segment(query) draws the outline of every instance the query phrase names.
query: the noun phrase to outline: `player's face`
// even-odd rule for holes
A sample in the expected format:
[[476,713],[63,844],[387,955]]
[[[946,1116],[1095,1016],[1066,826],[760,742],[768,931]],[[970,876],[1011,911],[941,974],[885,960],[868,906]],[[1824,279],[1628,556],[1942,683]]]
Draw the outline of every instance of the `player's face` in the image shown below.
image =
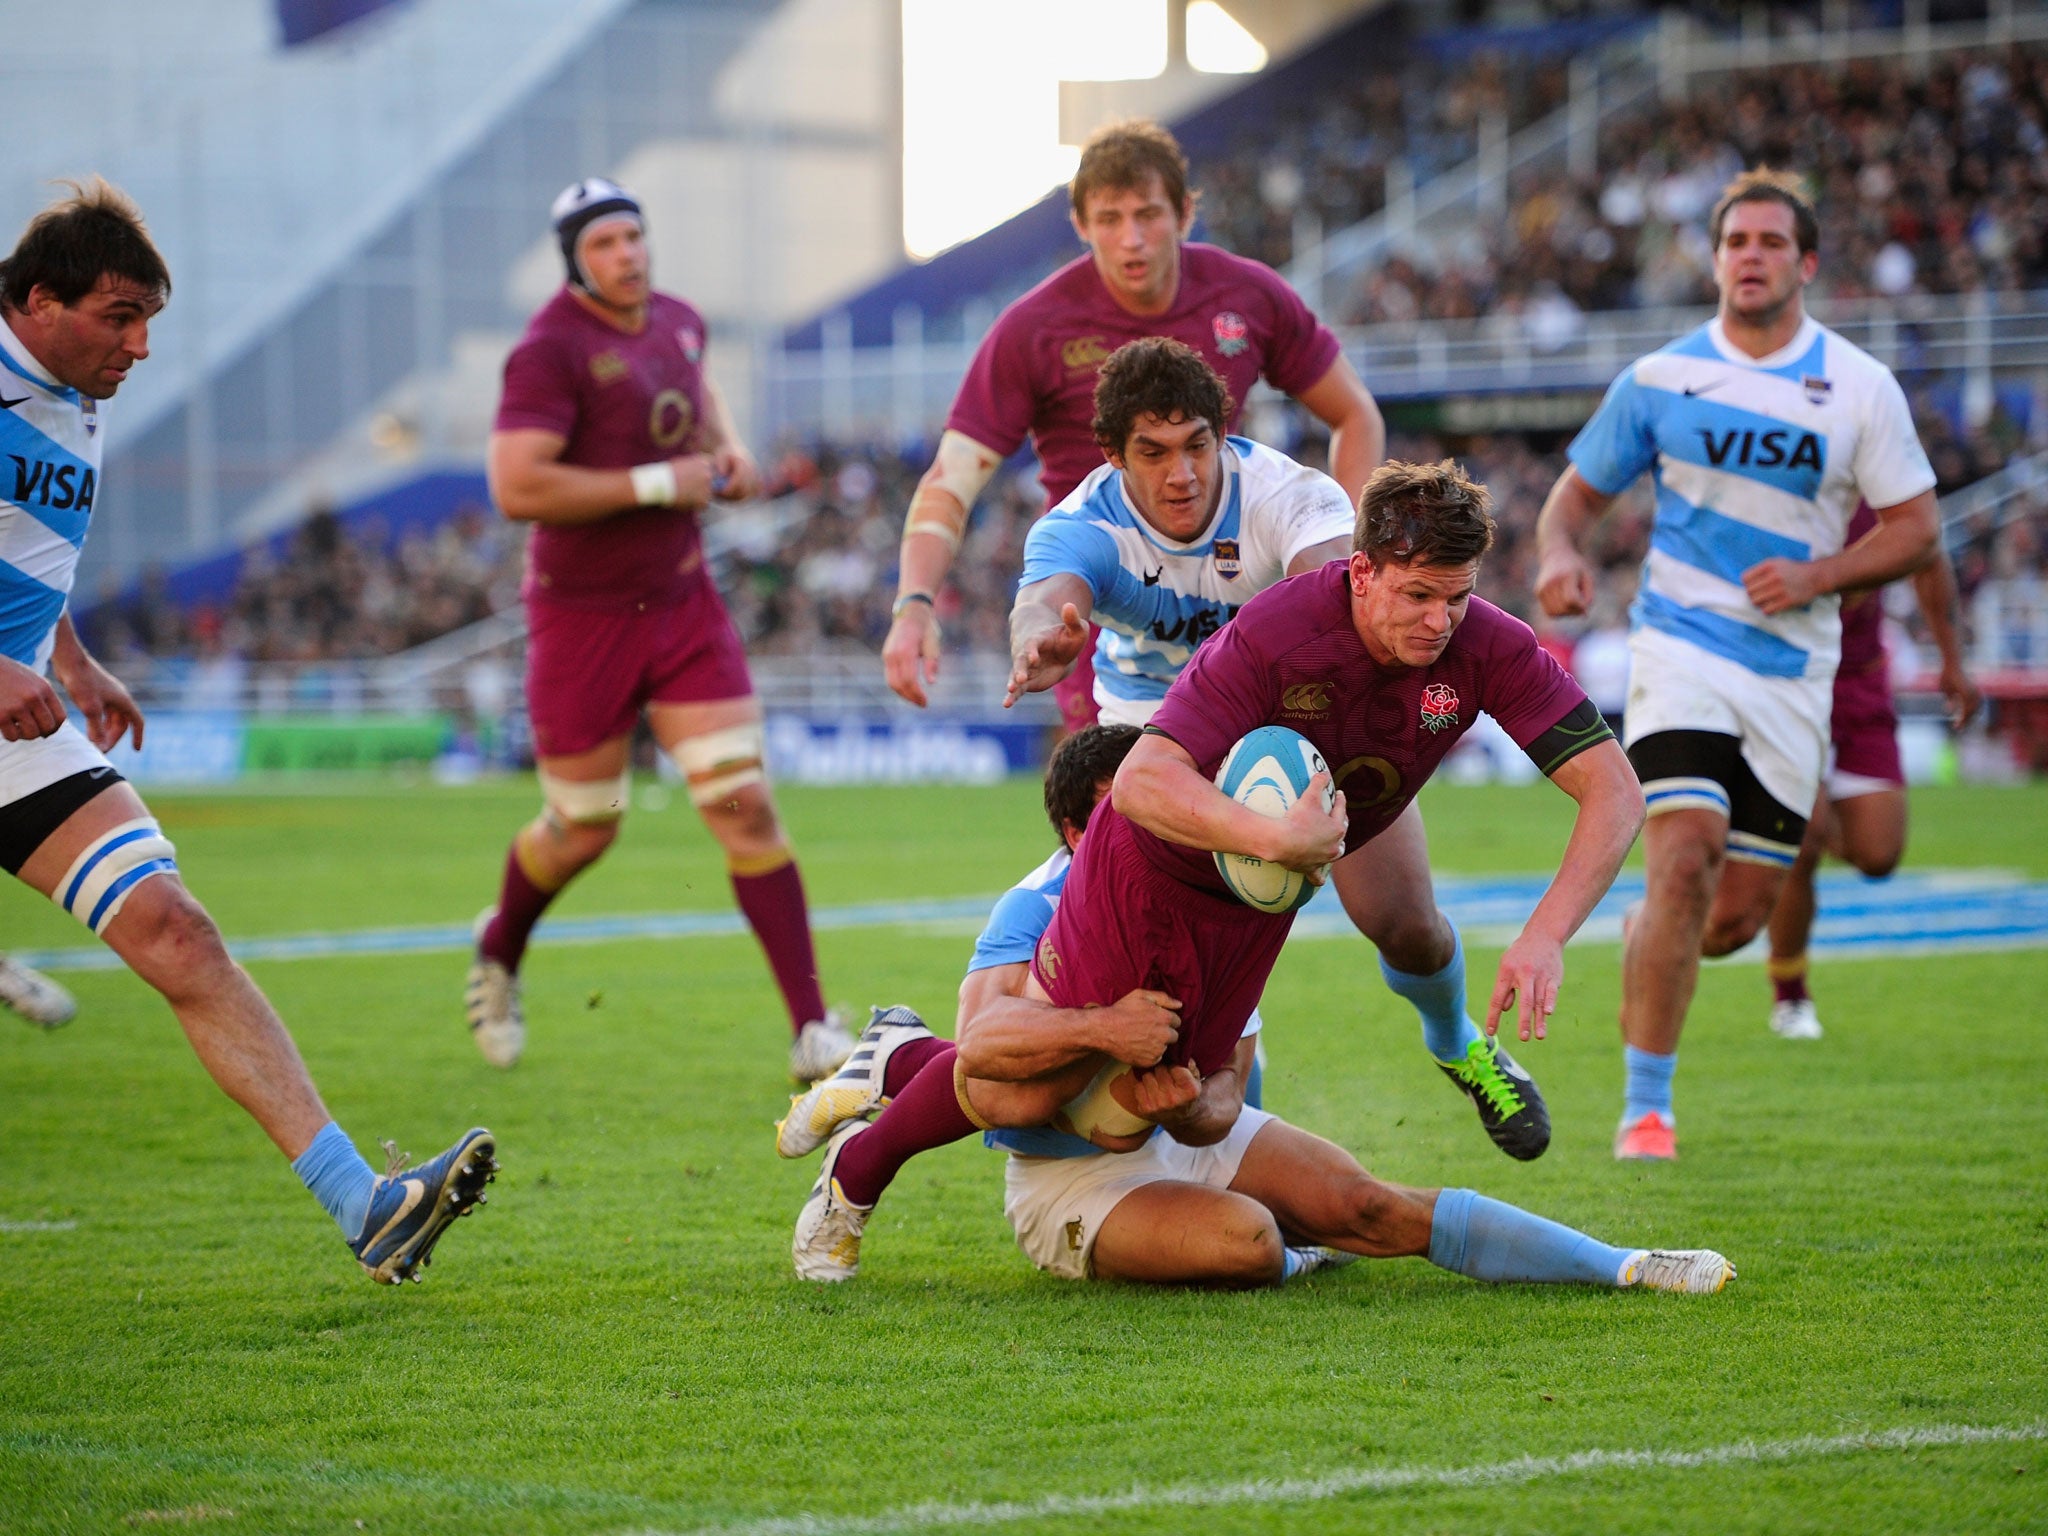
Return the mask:
[[585,230],[577,246],[578,259],[599,300],[614,309],[628,310],[646,304],[649,294],[649,264],[643,229],[632,219],[606,219]]
[[38,332],[37,357],[60,382],[93,399],[113,397],[133,364],[148,356],[148,324],[164,304],[164,296],[152,288],[110,275],[102,275],[95,287],[73,304],[63,305],[39,286],[31,292],[27,311]]
[[1130,502],[1149,525],[1162,534],[1179,542],[1194,539],[1211,521],[1220,491],[1220,440],[1213,425],[1204,419],[1170,420],[1147,414],[1136,419],[1122,455],[1109,456],[1121,473]]
[[1818,252],[1799,253],[1793,209],[1772,200],[1737,203],[1725,216],[1720,244],[1715,251],[1714,266],[1723,309],[1750,325],[1765,326],[1779,318],[1817,272]]
[[1464,619],[1476,582],[1478,561],[1450,566],[1387,562],[1376,567],[1365,554],[1355,552],[1350,558],[1350,583],[1354,624],[1371,657],[1382,665],[1425,667],[1435,662],[1443,653],[1454,631]]
[[1085,195],[1083,213],[1072,220],[1077,231],[1090,248],[1096,269],[1115,301],[1136,313],[1157,312],[1169,307],[1178,287],[1179,248],[1192,221],[1192,206],[1184,215],[1176,212],[1156,171],[1141,187],[1096,189]]

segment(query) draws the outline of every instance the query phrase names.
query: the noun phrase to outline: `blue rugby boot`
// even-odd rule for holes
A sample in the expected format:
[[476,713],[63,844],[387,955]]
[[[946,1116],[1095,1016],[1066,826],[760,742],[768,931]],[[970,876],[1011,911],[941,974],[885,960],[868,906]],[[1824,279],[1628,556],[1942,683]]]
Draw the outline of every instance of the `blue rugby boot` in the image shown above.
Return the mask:
[[396,1284],[408,1279],[417,1282],[440,1236],[454,1220],[488,1201],[484,1189],[498,1170],[493,1133],[479,1127],[468,1132],[449,1150],[416,1169],[404,1169],[404,1157],[394,1155],[392,1168],[374,1187],[362,1234],[348,1245],[365,1270],[381,1284]]

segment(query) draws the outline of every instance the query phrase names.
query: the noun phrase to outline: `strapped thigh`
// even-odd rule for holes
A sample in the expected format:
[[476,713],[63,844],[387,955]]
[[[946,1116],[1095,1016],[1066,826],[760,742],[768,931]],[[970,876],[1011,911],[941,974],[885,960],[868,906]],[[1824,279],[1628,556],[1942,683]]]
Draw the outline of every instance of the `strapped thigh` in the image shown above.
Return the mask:
[[765,781],[766,740],[764,723],[758,719],[685,737],[671,748],[672,759],[685,777],[690,798],[699,808],[715,804],[743,787]]
[[74,861],[51,895],[57,902],[98,935],[104,936],[105,928],[120,911],[132,889],[156,874],[176,874],[175,849],[153,818],[141,817],[118,825],[94,840]]
[[590,825],[616,822],[624,816],[630,798],[631,770],[630,765],[616,777],[589,781],[568,780],[550,773],[544,767],[537,772],[548,812],[559,821],[571,825]]

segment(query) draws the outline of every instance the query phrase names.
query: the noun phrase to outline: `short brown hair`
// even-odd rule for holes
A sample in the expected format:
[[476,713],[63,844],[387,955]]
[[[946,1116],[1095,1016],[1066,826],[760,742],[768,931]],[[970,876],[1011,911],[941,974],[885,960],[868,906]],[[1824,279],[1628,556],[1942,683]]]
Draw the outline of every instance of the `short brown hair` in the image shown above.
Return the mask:
[[1711,212],[1709,227],[1711,248],[1718,250],[1726,217],[1729,211],[1738,204],[1752,202],[1775,202],[1792,210],[1796,244],[1801,255],[1817,250],[1819,234],[1818,216],[1806,195],[1804,185],[1796,173],[1779,171],[1766,167],[1759,167],[1742,173],[1726,185]]
[[1055,832],[1064,840],[1069,823],[1078,831],[1085,831],[1102,784],[1112,780],[1141,733],[1137,726],[1096,724],[1086,727],[1063,740],[1048,765],[1044,791],[1044,807]]
[[1200,197],[1188,187],[1188,160],[1171,132],[1147,119],[1130,119],[1107,124],[1088,137],[1070,185],[1070,199],[1074,217],[1085,220],[1087,195],[1097,190],[1143,189],[1150,176],[1157,174],[1177,216],[1184,219]]
[[1454,567],[1479,560],[1492,546],[1495,534],[1488,491],[1448,458],[1431,466],[1390,460],[1372,473],[1362,493],[1354,531],[1353,550],[1366,554],[1376,567],[1388,563]]
[[1149,414],[1165,421],[1201,419],[1210,423],[1219,437],[1225,433],[1228,417],[1228,391],[1223,381],[1196,351],[1172,338],[1150,337],[1131,342],[1113,352],[1101,365],[1094,393],[1093,435],[1103,451],[1121,456],[1137,420]]
[[167,265],[151,240],[139,210],[130,197],[96,175],[84,184],[65,181],[72,194],[47,206],[29,222],[12,253],[0,265],[0,300],[9,310],[24,311],[34,288],[41,285],[66,307],[78,302],[108,276],[128,280],[167,299],[171,286]]

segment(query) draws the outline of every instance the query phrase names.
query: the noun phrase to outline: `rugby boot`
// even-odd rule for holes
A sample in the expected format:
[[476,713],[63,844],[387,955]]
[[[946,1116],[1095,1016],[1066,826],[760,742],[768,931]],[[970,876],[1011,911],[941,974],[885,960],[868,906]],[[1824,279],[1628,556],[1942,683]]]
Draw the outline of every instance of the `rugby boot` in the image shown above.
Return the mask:
[[[510,1068],[518,1062],[523,1051],[525,1028],[518,976],[479,950],[474,956],[466,978],[465,1009],[474,1042],[486,1061],[499,1068]],[[491,907],[479,915],[472,928],[478,943],[497,910]]]
[[1645,1250],[1633,1256],[1624,1267],[1618,1283],[1622,1286],[1691,1294],[1711,1294],[1719,1292],[1737,1273],[1734,1267],[1723,1255],[1711,1250]]
[[1289,1279],[1301,1279],[1321,1269],[1345,1267],[1357,1261],[1362,1256],[1348,1251],[1320,1245],[1291,1247],[1287,1250],[1298,1260],[1298,1267]]
[[1769,1021],[1770,1030],[1780,1038],[1791,1040],[1812,1040],[1823,1038],[1823,1030],[1812,998],[1776,1001],[1772,1008]]
[[466,1133],[453,1147],[421,1167],[406,1170],[404,1156],[392,1152],[392,1165],[374,1188],[362,1234],[349,1245],[365,1271],[381,1284],[394,1284],[410,1279],[418,1282],[442,1233],[455,1219],[488,1202],[484,1190],[498,1169],[492,1132],[478,1127]]
[[836,1181],[836,1165],[840,1152],[854,1136],[870,1128],[864,1120],[847,1121],[831,1138],[817,1179],[795,1225],[792,1248],[795,1271],[799,1278],[821,1282],[841,1282],[855,1277],[858,1268],[863,1225],[874,1208],[857,1206],[846,1200]]
[[43,974],[0,954],[0,1003],[24,1019],[45,1029],[55,1029],[69,1022],[76,1015],[76,1004],[69,992]]
[[933,1037],[921,1018],[906,1006],[871,1009],[871,1021],[856,1043],[853,1052],[838,1071],[792,1099],[788,1114],[776,1124],[778,1155],[787,1158],[802,1157],[824,1143],[844,1122],[870,1117],[888,1103],[885,1091],[887,1063],[896,1050],[907,1041]]
[[845,1014],[837,1008],[828,1008],[824,1018],[803,1024],[790,1047],[789,1072],[792,1081],[807,1086],[829,1077],[850,1058],[855,1048],[855,1039],[847,1027]]
[[1653,1110],[1632,1121],[1624,1119],[1617,1130],[1613,1151],[1617,1160],[1676,1160],[1675,1126],[1669,1118]]
[[1493,1036],[1483,1036],[1469,1045],[1463,1060],[1456,1063],[1437,1062],[1447,1077],[1473,1100],[1486,1133],[1498,1148],[1517,1160],[1530,1161],[1542,1155],[1550,1142],[1550,1124],[1545,1103],[1533,1081]]

